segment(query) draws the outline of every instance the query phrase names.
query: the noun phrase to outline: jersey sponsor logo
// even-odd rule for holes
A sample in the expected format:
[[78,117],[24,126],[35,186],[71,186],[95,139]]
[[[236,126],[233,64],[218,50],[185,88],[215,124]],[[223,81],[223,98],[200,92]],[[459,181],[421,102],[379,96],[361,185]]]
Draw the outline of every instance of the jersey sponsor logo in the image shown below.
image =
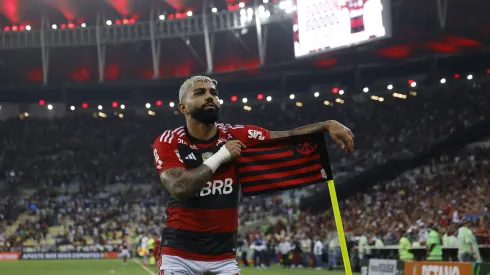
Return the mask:
[[195,197],[203,197],[211,195],[228,195],[232,193],[233,191],[233,181],[231,178],[227,178],[223,180],[218,180],[208,181],[200,191],[193,196]]
[[226,143],[228,141],[226,139],[222,138],[220,138],[217,142],[216,146],[218,146],[222,143]]
[[194,154],[195,153],[192,153],[190,154],[184,158],[187,160],[197,160]]
[[253,129],[249,130],[248,131],[248,138],[260,140],[264,140],[265,138],[265,137],[262,132],[257,130],[251,130]]
[[178,159],[182,164],[183,162],[183,161],[178,150],[176,149],[173,151],[175,152]]
[[178,139],[178,143],[186,145],[188,145],[183,139],[179,138]]
[[189,147],[194,150],[198,150],[198,147],[196,145],[192,144],[189,146]]
[[159,156],[158,153],[157,149],[154,149],[153,153],[154,155],[155,162],[158,170],[162,169],[163,162],[161,161]]

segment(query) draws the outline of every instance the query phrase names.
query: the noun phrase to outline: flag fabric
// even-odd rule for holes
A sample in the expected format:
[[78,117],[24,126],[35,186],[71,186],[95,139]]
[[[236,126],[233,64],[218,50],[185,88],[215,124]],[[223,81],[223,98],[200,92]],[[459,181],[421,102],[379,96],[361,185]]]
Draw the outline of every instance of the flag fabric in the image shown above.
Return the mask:
[[236,168],[239,180],[242,187],[242,192],[243,196],[250,196],[279,191],[297,188],[319,183],[324,183],[333,178],[327,150],[323,133],[298,136],[268,140],[250,144],[241,152],[241,156],[236,161]]

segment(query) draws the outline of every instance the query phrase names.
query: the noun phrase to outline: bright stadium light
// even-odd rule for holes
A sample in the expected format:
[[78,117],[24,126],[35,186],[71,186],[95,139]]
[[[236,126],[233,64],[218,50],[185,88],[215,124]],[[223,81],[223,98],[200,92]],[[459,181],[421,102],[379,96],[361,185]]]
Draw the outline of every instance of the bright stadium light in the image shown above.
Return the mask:
[[48,110],[52,110],[53,108],[54,107],[50,104],[48,104],[47,108]]
[[214,13],[218,12],[217,11],[217,8],[215,7],[214,7],[210,10]]
[[293,94],[292,93],[289,97],[291,100],[295,98],[295,95]]
[[31,26],[30,25],[26,25],[25,29],[28,31],[32,30],[31,29]]
[[190,16],[188,17],[193,16],[193,12],[192,11],[188,11],[187,14],[187,16]]
[[148,110],[151,106],[151,104],[150,103],[146,103],[145,106]]
[[163,15],[159,15],[159,20],[165,20],[165,15],[161,14]]
[[239,4],[240,9],[241,8],[245,7],[245,3],[241,2]]
[[102,110],[103,108],[103,106],[102,105],[98,105],[98,110]]
[[263,3],[267,4],[269,1],[270,0],[263,0]]
[[265,12],[265,10],[264,6],[260,5],[258,8],[258,12],[261,14]]
[[107,20],[106,23],[106,25],[111,26],[112,25],[112,21],[111,20]]
[[76,110],[75,109],[75,106],[71,106],[70,109],[72,111]]
[[417,83],[415,82],[413,82],[409,85],[412,87],[416,87],[417,85]]
[[473,74],[472,76],[471,74],[467,76],[468,81],[469,80],[472,80],[473,78]]
[[443,77],[440,81],[441,84],[445,84],[446,83],[446,79],[444,78]]
[[175,105],[175,103],[174,102],[170,102],[169,105],[169,106],[173,108]]
[[220,104],[222,105],[224,102],[222,99],[219,99]]
[[124,110],[125,109],[125,105],[123,103],[122,105],[121,103],[120,108]]
[[369,88],[367,87],[366,86],[363,90],[364,94],[365,93],[369,92]]
[[393,84],[392,86],[391,84],[387,86],[388,91],[389,90],[392,90],[393,88]]
[[340,90],[339,93],[341,95],[345,94],[344,93],[344,90]]
[[242,101],[243,103],[247,103],[248,101],[248,99],[247,98],[243,98]]
[[271,96],[267,96],[266,100],[269,102],[273,99],[272,98]]
[[314,95],[314,97],[318,97],[319,96],[319,92],[315,92]]
[[81,27],[84,28],[86,27],[86,23],[81,23]]
[[51,28],[56,30],[57,29],[57,25],[55,24],[54,24],[51,26],[53,27]]

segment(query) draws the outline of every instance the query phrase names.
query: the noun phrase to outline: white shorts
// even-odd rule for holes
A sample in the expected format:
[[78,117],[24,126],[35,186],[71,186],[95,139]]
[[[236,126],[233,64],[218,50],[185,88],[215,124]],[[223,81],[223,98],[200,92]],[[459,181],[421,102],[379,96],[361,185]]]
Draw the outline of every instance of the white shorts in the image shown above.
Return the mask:
[[120,254],[120,257],[130,257],[130,253],[128,249],[123,249]]
[[176,256],[162,255],[161,261],[158,261],[160,271],[159,275],[202,275],[207,272],[212,273],[216,275],[240,275],[240,270],[237,261],[233,259],[228,260],[208,262],[202,261],[190,260],[186,259]]

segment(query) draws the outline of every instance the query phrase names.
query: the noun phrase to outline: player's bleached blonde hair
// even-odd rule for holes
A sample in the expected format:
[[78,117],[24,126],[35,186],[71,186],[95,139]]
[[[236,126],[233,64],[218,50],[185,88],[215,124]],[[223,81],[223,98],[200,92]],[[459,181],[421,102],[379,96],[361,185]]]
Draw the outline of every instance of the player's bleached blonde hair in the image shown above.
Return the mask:
[[186,80],[181,86],[179,90],[179,102],[182,103],[185,96],[187,92],[189,92],[192,88],[194,84],[200,81],[204,83],[209,82],[213,83],[216,87],[218,83],[216,80],[214,80],[207,76],[203,76],[199,75],[197,76],[193,76]]

